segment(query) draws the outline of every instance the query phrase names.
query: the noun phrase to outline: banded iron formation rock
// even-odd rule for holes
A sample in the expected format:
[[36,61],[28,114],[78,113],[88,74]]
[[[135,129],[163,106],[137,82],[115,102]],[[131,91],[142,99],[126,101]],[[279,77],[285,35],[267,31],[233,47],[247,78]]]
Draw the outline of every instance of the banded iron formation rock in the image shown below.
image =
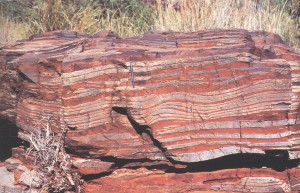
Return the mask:
[[300,68],[300,55],[292,51],[281,39],[278,35],[266,32],[251,32],[243,30],[208,30],[191,33],[165,32],[148,32],[142,36],[124,39],[109,31],[102,31],[94,35],[90,35],[67,31],[57,31],[40,34],[11,46],[2,47],[0,53],[0,102],[0,117],[3,123],[14,124],[19,128],[19,137],[24,140],[28,139],[28,133],[39,130],[35,123],[50,117],[53,130],[58,133],[61,129],[68,129],[64,146],[85,181],[85,191],[93,193],[98,192],[252,192],[300,192],[300,130],[299,126]]

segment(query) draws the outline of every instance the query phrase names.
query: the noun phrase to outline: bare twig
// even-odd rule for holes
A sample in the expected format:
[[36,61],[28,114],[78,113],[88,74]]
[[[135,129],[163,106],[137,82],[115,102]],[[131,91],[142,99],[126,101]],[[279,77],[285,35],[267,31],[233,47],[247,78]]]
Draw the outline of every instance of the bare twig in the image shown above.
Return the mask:
[[37,132],[31,132],[29,136],[29,141],[31,145],[27,152],[27,155],[32,154],[35,160],[35,165],[34,169],[38,174],[38,180],[37,184],[44,190],[52,192],[60,192],[68,190],[76,190],[77,193],[82,192],[80,186],[82,183],[78,174],[72,170],[72,166],[69,155],[64,151],[64,141],[67,130],[61,130],[61,132],[56,134],[51,130],[50,117],[42,125],[43,121],[40,122],[38,126],[42,128]]

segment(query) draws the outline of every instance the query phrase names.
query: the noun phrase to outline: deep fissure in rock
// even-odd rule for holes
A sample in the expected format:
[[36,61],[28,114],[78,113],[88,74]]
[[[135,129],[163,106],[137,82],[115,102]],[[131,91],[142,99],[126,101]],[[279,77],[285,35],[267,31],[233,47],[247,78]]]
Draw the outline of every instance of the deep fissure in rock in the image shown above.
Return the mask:
[[109,172],[105,172],[97,174],[92,174],[84,175],[80,178],[87,182],[90,181],[103,177],[108,176],[113,172],[111,171]]
[[112,110],[122,115],[126,115],[127,117],[127,109],[122,107],[112,107]]
[[155,163],[154,165],[144,166],[132,166],[128,167],[127,164],[134,163],[154,163],[154,160],[144,159],[126,159],[118,158],[111,156],[100,157],[102,161],[111,162],[115,164],[112,171],[95,174],[85,175],[82,177],[85,181],[89,181],[110,175],[115,169],[125,168],[132,169],[137,169],[143,167],[149,170],[159,170],[163,171],[167,173],[175,173],[180,174],[190,172],[190,173],[197,172],[211,172],[221,170],[229,169],[252,168],[258,168],[267,167],[279,172],[292,168],[297,167],[300,163],[300,159],[290,160],[280,157],[267,155],[257,154],[234,154],[206,161],[198,162],[195,163],[177,162],[177,164],[186,165],[182,168],[175,168],[177,167],[165,164],[161,164]]
[[22,72],[20,71],[18,71],[19,76],[25,81],[32,83],[36,83],[32,80],[26,75]]
[[[149,126],[147,125],[141,125],[134,120],[128,113],[126,108],[120,107],[113,107],[112,110],[120,114],[125,115],[126,115],[133,128],[137,133],[137,134],[142,135],[144,133],[148,135],[155,146],[159,149],[165,154],[166,154],[166,150],[158,140],[156,140],[151,132],[151,130]],[[170,161],[172,161],[171,159]]]
[[290,160],[287,150],[268,150],[263,154],[248,154],[250,153],[228,155],[223,157],[210,160],[193,163],[180,162],[168,157],[168,153],[167,151],[158,140],[156,140],[151,132],[150,127],[146,125],[141,125],[136,122],[128,113],[126,108],[118,107],[113,107],[114,111],[123,115],[127,115],[128,119],[135,130],[140,136],[143,133],[147,134],[150,138],[155,146],[159,148],[166,156],[167,159],[173,164],[187,165],[183,168],[169,167],[163,168],[167,172],[185,173],[186,172],[206,172],[220,170],[224,169],[245,168],[260,168],[264,167],[271,168],[277,171],[281,171],[298,166],[300,163],[300,159]]
[[[146,158],[142,159],[129,159],[119,158],[111,156],[103,156],[99,159],[102,161],[114,163],[113,167],[112,167],[111,171],[94,174],[83,175],[82,178],[83,179],[86,181],[90,181],[98,178],[110,175],[114,170],[122,168],[137,169],[142,167],[140,166],[125,166],[132,163],[139,164],[144,163],[148,163],[150,164],[156,162],[154,161]],[[148,166],[141,166],[150,170],[154,169],[165,170],[163,171],[167,170],[170,166],[169,166],[164,163],[158,163]]]
[[210,172],[220,170],[228,169],[249,168],[264,168],[262,167],[270,168],[274,170],[279,172],[283,171],[287,169],[293,168],[298,166],[300,162],[300,159],[289,160],[284,157],[279,157],[267,154],[252,154],[254,153],[248,154],[249,153],[241,154],[233,154],[218,158],[205,161],[198,162],[192,163],[186,163],[182,162],[181,164],[186,165],[186,168],[171,168],[165,171],[171,173],[175,172],[175,173],[198,172]]
[[[81,176],[85,181],[89,181],[110,175],[114,170],[121,168],[137,169],[143,167],[149,170],[161,170],[167,173],[172,173],[201,172],[210,172],[214,171],[227,169],[250,168],[264,168],[262,167],[270,168],[276,171],[283,171],[287,169],[297,167],[300,163],[300,159],[289,160],[289,153],[285,150],[268,150],[263,154],[255,154],[245,153],[229,155],[214,159],[194,163],[180,162],[168,157],[168,153],[167,151],[158,140],[155,139],[153,135],[149,126],[145,125],[141,125],[136,122],[132,117],[128,115],[127,109],[122,107],[113,107],[112,110],[122,115],[126,115],[134,130],[140,135],[144,133],[148,135],[152,141],[154,145],[162,151],[166,156],[170,164],[162,163],[158,161],[145,158],[146,159],[129,159],[119,158],[112,156],[102,156],[98,158],[102,161],[115,163],[113,167],[110,171],[97,174],[92,174]],[[66,151],[71,154],[78,154],[78,152],[72,150],[67,148]],[[142,166],[138,166],[142,163],[149,163]],[[177,164],[182,165],[177,169]],[[136,163],[136,166],[129,164]]]
[[3,161],[7,159],[12,156],[12,154],[11,150],[13,147],[24,146],[28,146],[28,142],[26,142],[22,140],[18,137],[19,128],[14,124],[11,121],[3,119],[0,119],[0,161]]

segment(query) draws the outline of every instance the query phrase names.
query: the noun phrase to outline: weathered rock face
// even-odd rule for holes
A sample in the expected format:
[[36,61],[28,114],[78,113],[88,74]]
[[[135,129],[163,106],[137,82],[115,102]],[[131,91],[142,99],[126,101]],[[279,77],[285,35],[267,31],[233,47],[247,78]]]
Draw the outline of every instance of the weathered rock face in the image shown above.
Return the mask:
[[95,35],[88,35],[65,31],[48,32],[11,46],[2,48],[0,55],[1,98],[0,111],[0,118],[15,122],[20,129],[19,136],[25,140],[28,132],[38,130],[37,123],[50,117],[52,126],[57,133],[60,129],[69,129],[66,138],[66,151],[73,156],[74,164],[87,182],[86,192],[142,192],[176,192],[217,191],[287,192],[300,190],[300,150],[299,107],[300,85],[300,55],[291,51],[282,41],[279,36],[265,32],[250,32],[243,30],[210,30],[191,33],[159,32],[149,32],[140,37],[121,39],[112,32],[103,31]]

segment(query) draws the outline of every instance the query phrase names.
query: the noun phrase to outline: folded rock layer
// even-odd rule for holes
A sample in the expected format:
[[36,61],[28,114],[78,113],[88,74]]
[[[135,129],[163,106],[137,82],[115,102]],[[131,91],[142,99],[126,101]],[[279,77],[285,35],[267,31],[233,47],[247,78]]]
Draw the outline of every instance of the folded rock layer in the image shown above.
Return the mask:
[[209,30],[189,33],[167,32],[148,32],[142,36],[124,39],[109,31],[102,31],[94,35],[90,35],[67,31],[57,31],[36,35],[13,46],[3,47],[0,53],[1,82],[0,118],[15,122],[20,129],[19,136],[26,141],[29,132],[39,130],[37,123],[49,119],[53,130],[57,132],[62,129],[68,129],[65,143],[65,147],[85,180],[87,192],[109,192],[113,188],[114,192],[192,192],[200,191],[261,192],[283,192],[300,191],[300,175],[299,171],[300,155],[299,103],[300,91],[300,55],[290,50],[278,35],[266,32],[251,32],[243,30]]

